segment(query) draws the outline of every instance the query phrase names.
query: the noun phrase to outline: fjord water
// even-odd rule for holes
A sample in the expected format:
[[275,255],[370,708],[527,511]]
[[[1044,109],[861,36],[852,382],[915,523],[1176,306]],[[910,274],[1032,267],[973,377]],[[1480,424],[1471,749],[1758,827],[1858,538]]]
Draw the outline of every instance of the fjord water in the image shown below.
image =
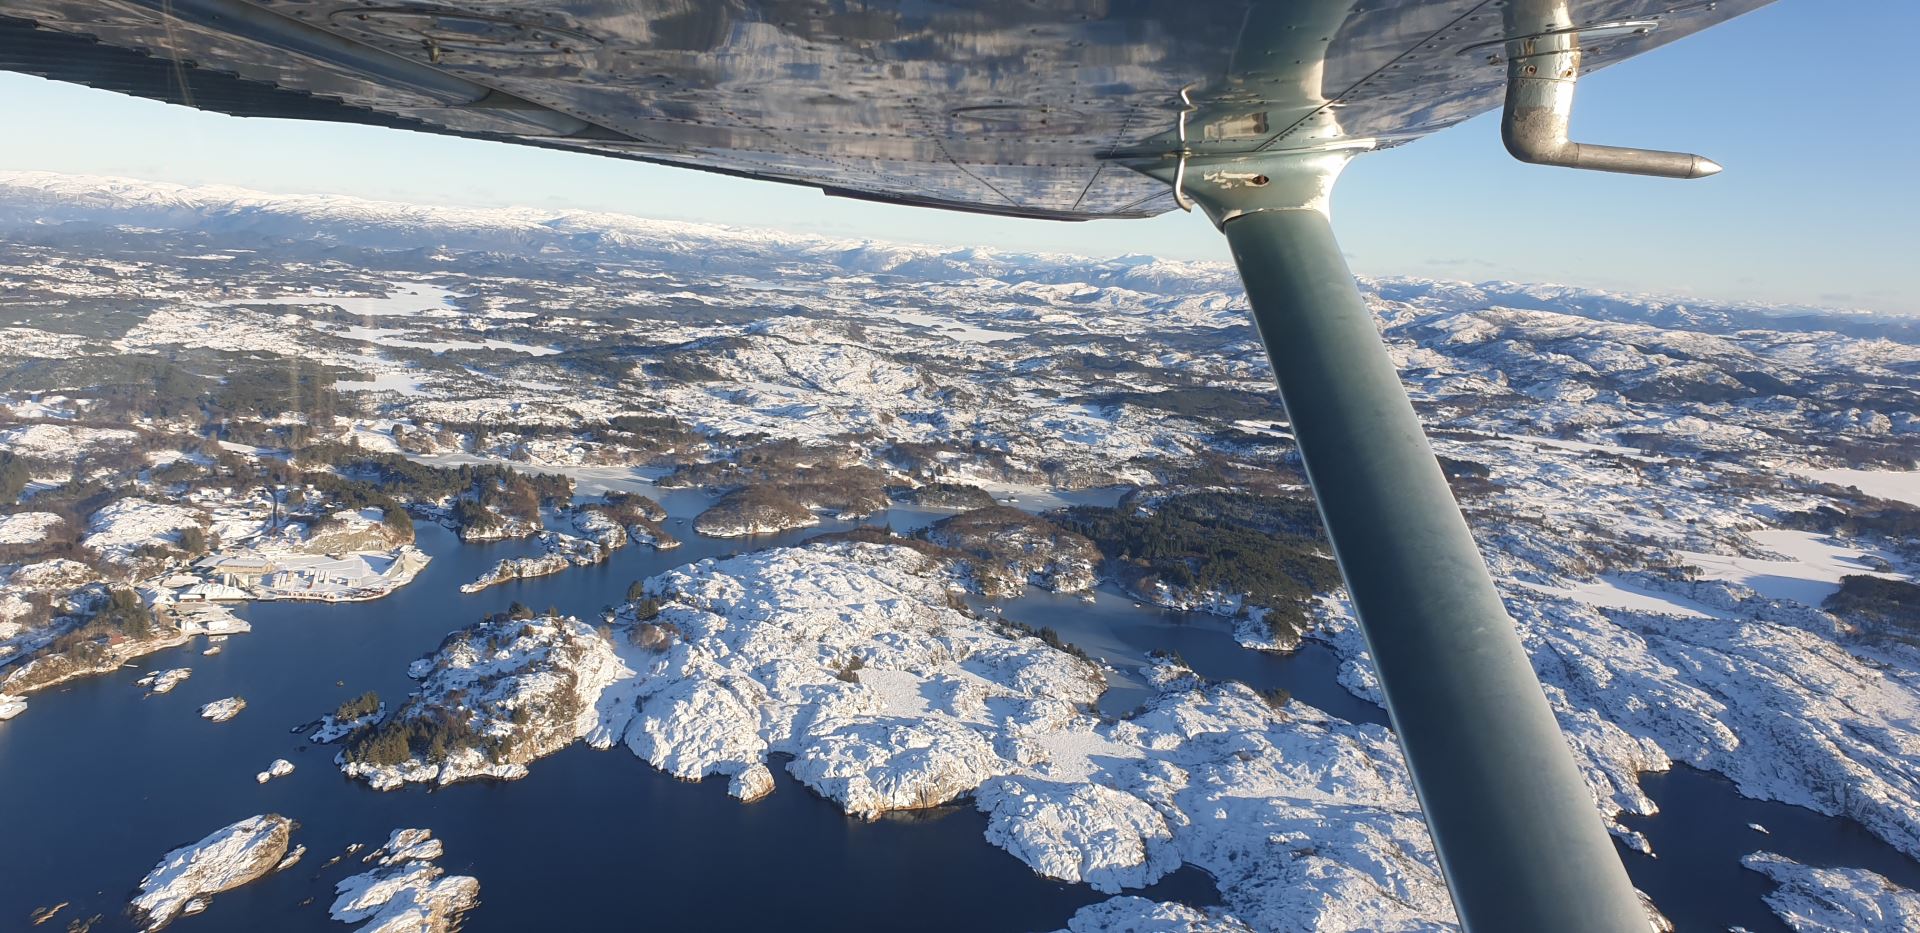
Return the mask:
[[[1105,898],[1088,888],[1045,880],[982,838],[986,819],[966,804],[871,823],[852,820],[774,767],[777,792],[748,806],[727,797],[722,779],[689,784],[664,776],[619,746],[602,752],[577,744],[532,766],[526,779],[379,793],[338,774],[331,746],[315,746],[291,730],[370,688],[394,705],[411,690],[406,663],[433,650],[445,634],[515,601],[592,618],[623,599],[629,582],[693,560],[799,541],[843,524],[745,540],[704,539],[673,523],[686,544],[672,551],[624,548],[605,563],[462,595],[456,590],[501,559],[532,552],[527,541],[460,546],[446,530],[420,522],[420,543],[435,559],[415,582],[383,600],[357,604],[259,603],[241,609],[255,631],[228,639],[218,656],[201,656],[202,640],[141,659],[127,669],[32,696],[29,712],[0,726],[0,828],[0,930],[24,926],[30,909],[71,901],[49,929],[97,913],[106,917],[96,930],[127,929],[124,908],[135,883],[169,850],[250,814],[278,811],[301,822],[293,838],[310,849],[299,866],[215,898],[206,914],[176,921],[181,930],[344,930],[325,915],[335,881],[364,867],[356,858],[325,866],[352,842],[376,845],[395,827],[426,826],[445,841],[444,869],[479,877],[483,900],[465,927],[471,931],[598,928],[1039,930],[1060,928],[1076,908]],[[1647,781],[1664,813],[1633,825],[1650,835],[1661,858],[1628,857],[1635,880],[1688,929],[1784,929],[1759,901],[1770,882],[1738,866],[1738,856],[1764,848],[1816,865],[1868,867],[1920,888],[1920,868],[1852,824],[1787,806],[1746,800],[1709,774],[1679,772]],[[1121,714],[1146,696],[1131,670],[1152,649],[1177,651],[1203,676],[1278,688],[1348,719],[1384,723],[1384,713],[1336,685],[1338,657],[1315,642],[1284,658],[1239,648],[1225,619],[1142,607],[1110,590],[1093,601],[1036,592],[1000,606],[1009,618],[1048,628],[1123,670],[1102,710]],[[1202,905],[1217,900],[1210,878],[1188,867],[1140,894]],[[146,670],[192,666],[193,676],[169,694],[149,697],[132,682]],[[201,703],[237,694],[248,708],[224,725],[198,718]],[[947,513],[899,508],[872,520],[904,530]],[[696,491],[659,496],[677,519],[697,512],[708,500]],[[259,786],[253,776],[278,756],[296,763],[295,773]],[[1765,823],[1772,836],[1746,829],[1750,821]]]
[[[215,898],[207,913],[175,922],[186,930],[344,930],[326,915],[334,881],[364,868],[355,857],[323,868],[352,842],[376,845],[394,828],[422,825],[446,841],[443,868],[480,878],[483,905],[468,918],[467,930],[588,929],[637,925],[669,929],[829,928],[1052,929],[1103,894],[1043,879],[984,840],[985,818],[968,806],[865,824],[775,770],[777,792],[749,806],[726,797],[724,779],[691,784],[660,774],[620,746],[602,752],[578,745],[535,764],[526,779],[380,793],[345,778],[331,765],[335,747],[313,745],[291,730],[370,688],[394,705],[412,688],[404,668],[451,632],[516,601],[588,617],[623,600],[628,583],[694,559],[801,540],[839,525],[736,542],[688,536],[678,550],[626,547],[602,564],[462,595],[456,590],[501,559],[533,552],[527,541],[461,546],[446,530],[420,523],[420,543],[435,559],[412,584],[381,600],[357,604],[256,603],[241,609],[255,631],[229,638],[218,656],[201,656],[202,640],[147,656],[126,669],[32,696],[29,712],[0,727],[0,788],[7,844],[0,851],[0,929],[23,927],[32,908],[72,901],[49,928],[96,913],[106,915],[98,930],[126,929],[124,909],[135,885],[165,852],[248,815],[276,811],[300,821],[293,840],[310,848],[300,865]],[[1148,892],[1166,898],[1209,904],[1218,897],[1205,873],[1187,868]],[[132,682],[145,670],[193,667],[193,676],[169,694],[149,697]],[[217,725],[197,717],[201,703],[241,695],[249,706],[233,721]],[[260,786],[253,777],[277,756],[295,762],[295,773]],[[897,509],[884,518],[900,528],[923,524],[940,514]]]

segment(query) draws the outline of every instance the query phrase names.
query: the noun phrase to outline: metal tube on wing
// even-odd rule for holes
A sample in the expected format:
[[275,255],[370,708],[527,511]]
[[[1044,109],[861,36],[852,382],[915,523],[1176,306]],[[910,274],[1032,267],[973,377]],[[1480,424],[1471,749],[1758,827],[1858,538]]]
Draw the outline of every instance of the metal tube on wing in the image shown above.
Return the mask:
[[1460,919],[1469,932],[1646,933],[1650,922],[1605,829],[1480,555],[1323,213],[1308,208],[1247,211],[1223,222],[1333,547],[1354,603]]
[[1511,0],[1506,10],[1508,81],[1502,120],[1502,141],[1515,159],[1534,164],[1673,178],[1700,178],[1719,173],[1723,167],[1710,159],[1690,153],[1578,143],[1570,140],[1570,123],[1576,87],[1582,68],[1581,29],[1574,23],[1566,0]]

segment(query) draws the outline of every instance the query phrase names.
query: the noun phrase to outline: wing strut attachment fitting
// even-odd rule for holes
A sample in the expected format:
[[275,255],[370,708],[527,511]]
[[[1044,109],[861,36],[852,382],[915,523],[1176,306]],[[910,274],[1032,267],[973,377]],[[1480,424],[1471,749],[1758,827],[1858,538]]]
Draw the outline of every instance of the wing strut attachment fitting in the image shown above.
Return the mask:
[[[1509,0],[1505,17],[1508,39],[1504,42],[1508,79],[1501,133],[1508,152],[1525,163],[1674,178],[1699,178],[1719,173],[1723,167],[1708,158],[1688,153],[1576,143],[1569,139],[1569,124],[1582,60],[1581,33],[1636,24],[1605,24],[1585,28],[1573,24],[1567,0]],[[1644,23],[1643,31],[1655,24]]]
[[1254,322],[1272,364],[1301,458],[1366,639],[1460,922],[1471,933],[1647,933],[1649,923],[1470,532],[1333,234],[1326,210],[1334,178],[1358,149],[1231,156],[1189,155],[1182,174],[1173,155],[1139,169],[1171,185],[1176,177],[1225,234],[1246,288]]

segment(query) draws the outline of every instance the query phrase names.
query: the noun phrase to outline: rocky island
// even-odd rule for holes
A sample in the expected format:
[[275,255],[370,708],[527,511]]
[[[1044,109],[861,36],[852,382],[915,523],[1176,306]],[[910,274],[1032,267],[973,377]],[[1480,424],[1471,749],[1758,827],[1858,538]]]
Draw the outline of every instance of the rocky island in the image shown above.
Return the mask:
[[288,856],[293,822],[277,813],[247,818],[212,833],[201,840],[168,853],[142,881],[130,907],[135,924],[150,933],[162,929],[180,917],[205,910],[211,897],[261,878],[288,865],[298,855]]

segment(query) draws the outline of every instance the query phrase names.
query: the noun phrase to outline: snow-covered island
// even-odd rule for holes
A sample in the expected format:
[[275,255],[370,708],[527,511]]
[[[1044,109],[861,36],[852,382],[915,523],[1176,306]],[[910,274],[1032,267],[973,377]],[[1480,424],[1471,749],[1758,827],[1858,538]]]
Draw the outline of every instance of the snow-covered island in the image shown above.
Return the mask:
[[293,821],[276,813],[247,818],[212,833],[194,843],[169,852],[141,882],[130,908],[135,925],[151,933],[167,926],[177,918],[205,910],[212,896],[261,878],[292,863],[299,856],[288,854]]
[[[605,561],[613,545],[548,530],[537,535],[544,552],[540,556],[502,559],[492,568],[474,581],[459,587],[462,593],[473,593],[501,583],[553,574],[574,566],[588,566]],[[626,540],[624,530],[616,525],[610,530],[620,533],[619,541],[624,544]]]
[[164,694],[169,692],[181,683],[185,682],[192,674],[192,669],[183,667],[151,672],[135,681],[136,686],[146,687],[150,694]]
[[[1243,685],[1203,683],[1176,667],[1155,670],[1161,696],[1128,721],[1105,722],[1088,711],[1105,686],[1098,666],[949,604],[955,573],[943,562],[902,547],[839,542],[691,564],[647,583],[644,619],[631,606],[606,633],[567,617],[496,618],[450,636],[423,672],[420,690],[387,721],[348,740],[342,769],[379,787],[522,775],[531,761],[581,738],[600,748],[618,744],[679,778],[728,775],[733,794],[747,800],[766,792],[768,755],[792,755],[786,767],[802,783],[864,818],[971,797],[991,819],[988,838],[1044,874],[1113,892],[1149,884],[1188,861],[1216,875],[1231,915],[1262,929],[1315,917],[1324,927],[1394,916],[1408,922],[1445,922],[1451,912],[1391,735],[1378,727],[1346,724],[1298,703],[1279,710]],[[1276,858],[1275,839],[1300,838],[1299,852]]]
[[240,697],[229,697],[210,702],[200,707],[199,714],[204,718],[217,723],[221,723],[231,720],[247,707],[246,701]]
[[256,774],[256,782],[262,784],[268,783],[270,780],[293,773],[295,767],[293,763],[283,758],[278,758],[273,761],[267,769]]
[[443,844],[426,829],[397,829],[384,844],[362,860],[377,863],[375,868],[340,880],[335,887],[336,897],[328,911],[334,919],[349,923],[366,923],[357,929],[363,933],[444,933],[459,929],[461,917],[478,905],[480,882],[471,876],[449,875],[435,863],[443,854]]

